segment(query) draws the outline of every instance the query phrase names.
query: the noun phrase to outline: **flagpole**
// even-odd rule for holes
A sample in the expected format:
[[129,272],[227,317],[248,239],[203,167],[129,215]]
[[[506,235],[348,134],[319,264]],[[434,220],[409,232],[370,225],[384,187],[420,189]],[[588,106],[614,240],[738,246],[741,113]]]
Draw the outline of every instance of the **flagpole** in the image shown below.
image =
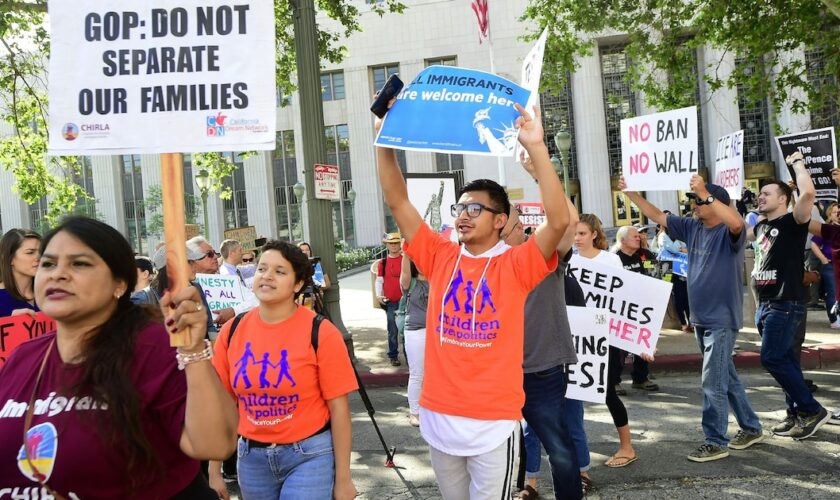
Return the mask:
[[[495,75],[496,74],[495,61],[492,40],[492,31],[489,26],[489,10],[488,8],[487,19],[487,37],[490,60],[490,72]],[[497,159],[497,164],[499,183],[502,187],[506,187],[506,176],[503,159],[500,155]]]

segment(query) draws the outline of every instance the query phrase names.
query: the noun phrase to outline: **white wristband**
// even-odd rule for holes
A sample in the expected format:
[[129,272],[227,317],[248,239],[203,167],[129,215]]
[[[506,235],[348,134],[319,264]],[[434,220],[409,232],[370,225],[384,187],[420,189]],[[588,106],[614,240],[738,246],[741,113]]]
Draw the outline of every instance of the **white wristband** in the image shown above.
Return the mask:
[[209,340],[205,339],[204,342],[205,347],[202,351],[194,353],[183,353],[179,348],[176,352],[176,357],[178,364],[178,370],[184,370],[188,364],[190,364],[211,359],[213,354],[212,345]]

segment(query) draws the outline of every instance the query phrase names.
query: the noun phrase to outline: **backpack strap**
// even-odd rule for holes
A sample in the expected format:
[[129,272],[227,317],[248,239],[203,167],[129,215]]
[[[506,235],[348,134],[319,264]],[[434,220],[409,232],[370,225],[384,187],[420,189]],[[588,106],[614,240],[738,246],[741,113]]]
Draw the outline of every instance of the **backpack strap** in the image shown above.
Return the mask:
[[325,318],[322,314],[317,314],[313,319],[310,342],[317,356],[318,349],[319,329],[321,323]]
[[239,314],[234,318],[229,331],[228,336],[228,340],[227,344],[229,348],[232,337],[235,332],[237,327],[241,320],[247,312],[247,311]]

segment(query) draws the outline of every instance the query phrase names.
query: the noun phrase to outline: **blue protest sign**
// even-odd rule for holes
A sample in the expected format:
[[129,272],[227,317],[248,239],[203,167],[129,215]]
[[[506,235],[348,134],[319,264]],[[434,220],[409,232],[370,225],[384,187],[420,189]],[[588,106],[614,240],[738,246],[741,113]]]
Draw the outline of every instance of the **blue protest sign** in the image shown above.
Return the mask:
[[668,261],[672,261],[672,269],[673,273],[687,278],[687,271],[688,263],[687,254],[679,252],[678,253],[672,252],[664,248],[660,253],[658,257],[659,260]]
[[514,106],[515,102],[525,107],[531,92],[508,80],[486,72],[448,66],[430,66],[417,75],[411,83],[405,86],[398,96],[397,101],[386,116],[374,145],[400,149],[450,153],[454,152],[495,156],[512,156],[517,142],[518,131],[514,124],[519,115]]

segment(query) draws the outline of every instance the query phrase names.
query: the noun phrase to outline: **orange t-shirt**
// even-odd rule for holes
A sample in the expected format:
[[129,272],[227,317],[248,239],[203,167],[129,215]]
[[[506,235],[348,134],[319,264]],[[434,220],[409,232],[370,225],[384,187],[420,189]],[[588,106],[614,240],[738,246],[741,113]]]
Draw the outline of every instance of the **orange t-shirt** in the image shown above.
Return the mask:
[[[439,413],[485,420],[520,420],[525,398],[523,387],[524,306],[528,293],[557,267],[557,253],[547,262],[533,239],[494,257],[479,257],[461,256],[457,271],[455,267],[461,250],[458,244],[448,241],[423,224],[411,242],[405,244],[406,252],[430,282],[427,322],[424,381],[420,402],[423,407]],[[441,337],[441,308],[445,294],[443,337]],[[479,282],[486,266],[485,280]]]
[[311,344],[311,332],[314,312],[299,306],[294,315],[285,321],[273,324],[264,322],[259,315],[259,308],[253,309],[242,318],[228,346],[229,331],[233,321],[226,322],[215,345],[213,364],[227,390],[237,401],[239,413],[238,433],[247,438],[262,442],[284,444],[296,442],[306,438],[323,428],[330,418],[327,401],[354,391],[358,388],[351,362],[341,334],[333,324],[326,320],[320,324],[317,356]]

